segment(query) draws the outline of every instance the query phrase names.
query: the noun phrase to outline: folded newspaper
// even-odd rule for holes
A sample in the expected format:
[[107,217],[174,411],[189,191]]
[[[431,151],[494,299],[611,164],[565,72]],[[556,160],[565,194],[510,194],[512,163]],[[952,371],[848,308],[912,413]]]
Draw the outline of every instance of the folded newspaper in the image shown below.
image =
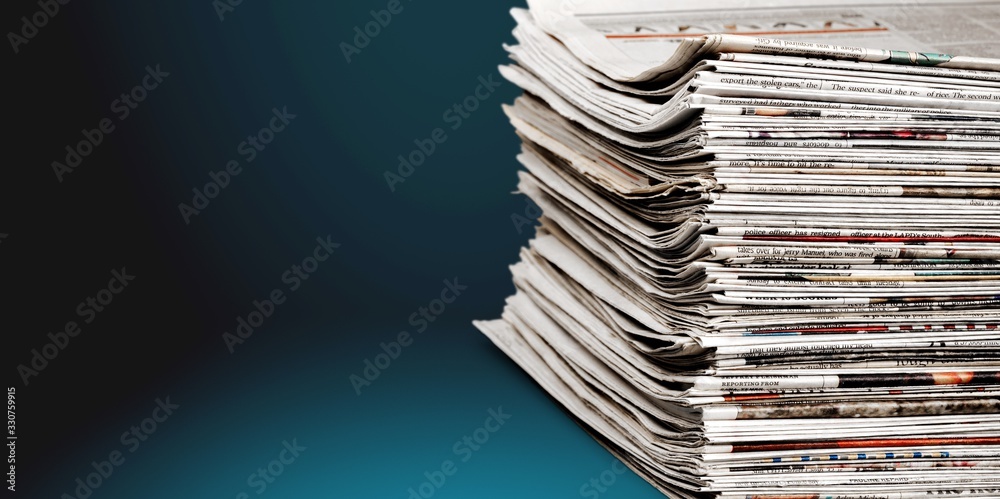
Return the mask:
[[526,92],[504,110],[523,142],[518,188],[543,210],[536,234],[511,270],[516,288],[499,320],[476,322],[477,327],[528,373],[604,446],[663,493],[677,498],[913,498],[933,496],[1000,497],[1000,45],[1000,3],[979,1],[921,2],[738,1],[664,2],[650,0],[529,0],[529,10],[514,9],[516,45],[506,47],[513,62],[500,71]]

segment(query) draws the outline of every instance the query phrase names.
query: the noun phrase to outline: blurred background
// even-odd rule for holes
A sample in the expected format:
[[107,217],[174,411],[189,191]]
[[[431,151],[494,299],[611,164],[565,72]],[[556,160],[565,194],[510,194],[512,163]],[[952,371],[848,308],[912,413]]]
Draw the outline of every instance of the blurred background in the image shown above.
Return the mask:
[[513,24],[508,12],[516,3],[439,1],[277,2],[190,0],[163,2],[17,0],[4,2],[6,114],[0,224],[4,377],[15,395],[16,487],[2,497],[59,498],[324,498],[659,497],[655,490],[620,465],[470,323],[497,317],[512,289],[508,268],[532,233],[534,210],[515,190],[518,142],[500,107],[521,92],[498,75]]

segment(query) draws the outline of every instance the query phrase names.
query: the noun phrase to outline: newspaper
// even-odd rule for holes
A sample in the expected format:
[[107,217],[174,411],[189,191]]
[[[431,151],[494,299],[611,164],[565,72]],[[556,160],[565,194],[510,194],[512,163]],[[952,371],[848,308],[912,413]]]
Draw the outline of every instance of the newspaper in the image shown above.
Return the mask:
[[[771,0],[756,8],[757,3],[740,0],[666,4],[649,0],[606,1],[586,0],[530,0],[529,5],[535,19],[546,31],[566,45],[580,61],[618,81],[639,82],[670,78],[697,59],[712,53],[741,52],[784,56],[788,55],[867,62],[928,66],[952,69],[997,70],[1000,52],[993,40],[1000,36],[996,21],[1000,13],[995,3],[988,1],[956,1],[918,2],[902,0],[885,1],[876,6],[864,1],[836,2],[825,0]],[[942,55],[941,50],[957,53],[977,54],[981,57]]]
[[646,1],[530,0],[530,10],[513,9],[515,44],[506,47],[512,60],[500,73],[526,92],[503,109],[523,143],[517,189],[542,209],[536,234],[511,270],[515,289],[500,319],[475,324],[625,464],[670,497],[768,498],[1000,497],[1000,164],[1000,3],[985,1],[796,2],[716,0],[694,4]]

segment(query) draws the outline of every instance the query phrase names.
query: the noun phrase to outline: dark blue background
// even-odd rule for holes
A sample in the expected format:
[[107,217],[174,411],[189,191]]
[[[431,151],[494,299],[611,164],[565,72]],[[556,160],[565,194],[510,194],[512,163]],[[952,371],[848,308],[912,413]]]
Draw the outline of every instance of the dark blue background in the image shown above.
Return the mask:
[[[512,289],[508,268],[533,230],[512,223],[529,205],[515,194],[518,141],[500,109],[520,92],[505,83],[453,131],[442,113],[475,92],[479,77],[498,79],[513,25],[508,2],[401,1],[403,9],[348,63],[341,50],[388,2],[242,2],[220,20],[212,1],[139,2],[71,0],[17,52],[3,46],[7,103],[4,149],[9,153],[0,184],[0,284],[3,288],[3,350],[6,385],[16,387],[18,416],[18,493],[3,492],[0,497],[74,497],[75,482],[116,450],[126,459],[89,497],[134,498],[339,497],[404,498],[449,458],[458,468],[433,497],[581,497],[581,486],[610,468],[614,460],[517,367],[471,326],[471,320],[496,318]],[[288,289],[281,274],[311,254],[317,237],[328,236],[342,246],[231,354],[222,337],[275,288]],[[82,332],[25,386],[17,371],[69,320],[79,321]],[[242,172],[187,225],[178,208],[232,159],[240,162]],[[106,117],[116,128],[60,183],[50,165]],[[393,193],[383,175],[440,126],[448,137]],[[136,279],[87,325],[75,311],[78,304],[106,285],[112,270],[124,267]],[[349,380],[404,330],[415,339],[359,396]],[[125,120],[118,120],[110,105],[158,64],[169,75]],[[276,106],[297,116],[250,164],[237,146],[268,123]],[[408,318],[439,295],[447,278],[469,287],[423,332],[418,334]],[[131,453],[119,438],[167,398],[180,407]],[[246,481],[294,439],[307,449],[259,494]],[[483,424],[491,408],[512,416],[466,463],[452,447]],[[599,497],[658,497],[653,488],[628,471]],[[3,32],[18,32],[25,17],[41,10],[36,1],[5,2]]]

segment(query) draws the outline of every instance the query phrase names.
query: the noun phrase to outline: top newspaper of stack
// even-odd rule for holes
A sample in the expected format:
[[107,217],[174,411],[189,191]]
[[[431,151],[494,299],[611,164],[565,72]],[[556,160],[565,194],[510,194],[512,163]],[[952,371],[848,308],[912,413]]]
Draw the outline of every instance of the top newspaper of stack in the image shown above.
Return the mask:
[[[696,2],[666,2],[655,0],[624,0],[611,2],[596,0],[529,0],[529,7],[538,25],[563,43],[580,60],[612,80],[640,85],[676,79],[700,59],[719,53],[743,53],[826,58],[971,70],[1000,70],[1000,61],[990,58],[1000,54],[995,42],[1000,35],[1000,10],[994,1],[955,1],[885,0],[877,3],[866,0],[831,1],[827,0],[707,0]],[[975,54],[980,57],[950,56],[939,51],[960,54]]]

